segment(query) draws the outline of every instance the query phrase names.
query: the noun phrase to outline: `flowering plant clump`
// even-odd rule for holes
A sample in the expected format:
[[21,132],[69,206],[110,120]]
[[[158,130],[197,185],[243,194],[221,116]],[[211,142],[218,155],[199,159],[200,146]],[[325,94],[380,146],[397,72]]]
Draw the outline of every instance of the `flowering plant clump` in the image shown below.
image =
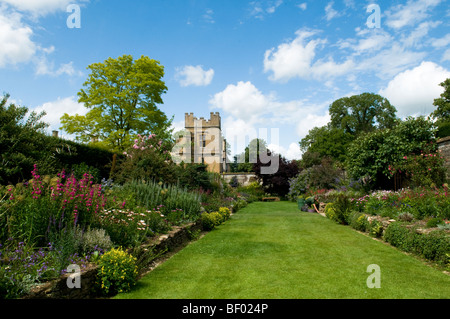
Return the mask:
[[398,191],[376,191],[359,198],[350,199],[356,210],[372,215],[377,215],[393,217],[397,217],[406,213],[411,215],[418,219],[422,219],[426,217],[435,217],[447,220],[450,216],[450,198],[448,192],[448,184],[443,184],[441,188],[427,188],[421,187],[413,189],[406,188]]
[[114,248],[100,257],[98,265],[98,279],[97,284],[103,294],[108,295],[129,291],[136,282],[138,273],[136,263],[137,259],[120,248]]
[[137,207],[133,210],[124,208],[120,209],[105,209],[98,214],[98,220],[99,226],[107,231],[112,241],[118,245],[133,245],[140,242],[147,237],[159,232],[163,232],[170,229],[170,227],[159,209],[146,210],[142,208]]
[[395,165],[388,165],[389,176],[392,177],[397,174],[404,176],[409,182],[411,186],[415,187],[420,186],[431,187],[442,184],[445,180],[445,174],[446,170],[444,166],[445,160],[441,152],[435,149],[434,144],[428,144],[420,154],[411,154],[403,157],[401,161]]
[[5,229],[0,235],[4,240],[9,237],[25,241],[31,244],[44,245],[51,232],[57,232],[66,227],[74,228],[78,225],[85,226],[91,223],[95,215],[106,206],[107,198],[102,192],[101,185],[94,184],[91,175],[87,173],[78,181],[73,175],[68,175],[63,171],[53,178],[39,175],[38,168],[35,164],[32,173],[32,179],[24,183],[19,183],[15,187],[11,185],[6,188],[8,199],[5,211],[7,216],[0,220],[0,226]]

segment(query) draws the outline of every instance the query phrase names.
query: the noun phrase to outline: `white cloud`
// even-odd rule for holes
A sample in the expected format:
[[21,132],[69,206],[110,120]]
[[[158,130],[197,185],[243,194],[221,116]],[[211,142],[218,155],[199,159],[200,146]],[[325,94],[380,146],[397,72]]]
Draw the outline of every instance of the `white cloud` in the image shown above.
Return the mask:
[[321,79],[325,77],[329,78],[341,75],[350,71],[354,66],[353,60],[348,59],[342,63],[336,63],[332,57],[325,59],[320,59],[314,62],[316,54],[316,49],[320,46],[326,44],[328,40],[322,39],[313,39],[308,42],[305,40],[320,32],[316,30],[302,29],[296,32],[297,37],[290,42],[280,44],[277,49],[273,48],[265,52],[264,61],[264,72],[272,72],[270,79],[274,81],[287,81],[295,77],[302,78],[310,78]]
[[[329,106],[328,102],[320,105],[310,103],[306,100],[296,100],[284,102],[279,100],[274,93],[264,94],[250,82],[238,82],[236,85],[232,84],[228,85],[223,91],[216,94],[210,101],[211,108],[223,110],[227,117],[223,120],[222,127],[228,133],[226,137],[232,146],[236,148],[236,153],[241,152],[243,148],[248,145],[249,141],[259,136],[259,128],[265,128],[269,131],[267,133],[272,140],[270,129],[281,129],[287,126],[293,126],[292,131],[297,133],[299,140],[305,136],[309,130],[317,126],[321,126],[326,125],[330,119],[329,113],[324,110]],[[294,147],[287,149],[280,149],[285,156],[293,158],[296,153]],[[280,145],[279,141],[275,141],[269,140],[267,144]],[[238,140],[244,137],[248,138],[245,140]]]
[[[411,32],[408,37],[403,37],[402,41],[405,47],[416,47],[420,48],[423,44],[423,40],[422,39],[428,35],[429,30],[438,26],[442,22],[438,21],[433,22],[429,21],[426,21],[428,22],[423,22],[418,25],[418,27]],[[438,40],[436,43],[440,44]]]
[[181,86],[185,87],[193,85],[194,86],[206,86],[211,83],[214,76],[214,69],[204,70],[201,65],[194,66],[188,65],[181,68],[177,68],[176,78],[177,78]]
[[65,64],[61,64],[59,68],[55,69],[54,62],[49,62],[45,56],[35,59],[35,63],[36,69],[35,71],[36,75],[48,75],[54,77],[56,77],[64,74],[70,76],[74,76],[76,75],[81,76],[82,72],[75,69],[72,62],[70,62]]
[[78,0],[80,1],[74,0],[2,0],[3,3],[6,3],[18,10],[30,13],[35,16],[42,16],[59,11],[67,10],[66,9],[69,4],[84,2],[90,1],[88,0]]
[[323,114],[306,113],[299,117],[299,120],[296,129],[298,136],[302,138],[306,136],[307,135],[309,131],[315,127],[321,127],[326,125],[330,122],[331,118],[327,110],[326,114],[321,115]]
[[444,53],[442,59],[442,61],[450,61],[450,49],[447,49]]
[[381,79],[391,78],[397,74],[414,65],[421,61],[426,56],[425,52],[409,51],[396,42],[392,42],[389,47],[386,48],[374,55],[367,56],[358,63],[355,70],[359,72],[367,72],[369,71]]
[[398,29],[416,24],[429,16],[429,11],[439,4],[443,0],[408,0],[406,4],[400,4],[393,7],[386,11],[387,20],[386,24],[391,28]]
[[283,0],[260,0],[258,1],[254,1],[250,2],[250,15],[255,18],[262,20],[268,15],[270,14],[274,14],[278,8],[280,6],[283,4]]
[[214,15],[214,11],[211,9],[206,9],[206,11],[204,15],[203,16],[203,17],[205,21],[206,22],[212,24],[216,23],[215,22],[213,15]]
[[288,160],[299,160],[303,156],[298,143],[291,143],[288,147],[288,149],[280,145],[276,144],[269,144],[267,148],[272,151],[283,156]]
[[380,90],[380,94],[388,99],[397,109],[399,117],[426,115],[430,114],[435,108],[433,105],[434,99],[439,97],[444,88],[438,85],[450,76],[450,71],[432,62],[422,62],[419,66],[405,71],[398,74],[384,89]]
[[39,113],[45,110],[46,115],[42,120],[47,123],[50,124],[49,131],[56,130],[60,130],[61,123],[60,118],[66,113],[70,115],[74,115],[76,114],[81,115],[85,115],[88,111],[88,109],[84,107],[84,104],[78,103],[76,97],[72,96],[63,99],[59,98],[55,101],[48,102],[41,105],[33,109],[35,111]]
[[214,108],[218,108],[223,110],[232,115],[233,117],[241,119],[249,123],[257,123],[261,116],[262,116],[273,110],[274,106],[273,97],[265,95],[250,82],[244,82],[240,81],[236,85],[232,84],[228,85],[223,91],[216,94],[214,96],[210,101],[210,105]]
[[307,9],[307,4],[305,1],[304,3],[298,4],[297,7],[304,11]]
[[47,48],[43,48],[32,39],[34,34],[33,29],[22,20],[32,15],[37,16],[65,8],[64,4],[75,1],[43,0],[30,1],[24,0],[0,0],[0,68],[10,65],[15,65],[21,63],[34,62],[36,75],[44,75],[57,76],[65,74],[70,76],[83,74],[72,66],[74,62],[64,63],[55,69],[54,63],[47,60],[47,56],[55,52],[55,47],[51,46]]
[[326,20],[329,21],[336,17],[339,17],[339,12],[334,9],[333,8],[334,2],[332,1],[333,2],[329,2],[325,8]]
[[450,44],[450,33],[449,33],[444,36],[444,37],[437,39],[436,38],[430,39],[431,43],[432,46],[438,48],[448,47]]
[[271,4],[266,10],[266,12],[270,14],[274,13],[279,6],[283,3],[283,0],[277,0],[273,3],[271,3]]
[[19,13],[13,12],[7,12],[4,7],[0,6],[0,67],[4,67],[7,65],[15,65],[19,63],[27,62],[33,57],[36,52],[37,48],[36,44],[31,40],[33,32],[31,28],[25,25],[22,21],[22,17]]

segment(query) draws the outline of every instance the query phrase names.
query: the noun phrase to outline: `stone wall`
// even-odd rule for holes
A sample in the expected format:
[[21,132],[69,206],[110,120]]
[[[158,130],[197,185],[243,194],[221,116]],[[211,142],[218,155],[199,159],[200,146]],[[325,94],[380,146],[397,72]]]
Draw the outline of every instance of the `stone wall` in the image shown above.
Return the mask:
[[253,173],[225,173],[223,176],[226,182],[229,183],[230,183],[234,176],[235,177],[236,177],[239,184],[239,185],[243,186],[247,186],[251,183],[258,180],[256,175]]
[[439,150],[446,160],[447,174],[447,179],[450,179],[450,135],[449,137],[445,137],[440,139],[437,141],[438,147]]
[[[81,283],[81,288],[69,288],[67,284],[70,274],[66,274],[55,280],[45,283],[34,288],[24,299],[91,299],[99,297],[93,288],[97,277],[97,265],[91,264],[90,266],[82,270],[80,275]],[[142,254],[149,254],[149,257],[155,256],[163,257],[165,253],[177,250],[186,245],[191,241],[193,232],[201,231],[202,227],[200,223],[191,223],[181,227],[175,227],[172,231],[153,240],[141,246],[141,255],[134,257],[146,259]],[[140,270],[139,277],[141,277],[151,269],[156,260],[151,259],[149,265]],[[70,278],[69,280],[73,282]]]

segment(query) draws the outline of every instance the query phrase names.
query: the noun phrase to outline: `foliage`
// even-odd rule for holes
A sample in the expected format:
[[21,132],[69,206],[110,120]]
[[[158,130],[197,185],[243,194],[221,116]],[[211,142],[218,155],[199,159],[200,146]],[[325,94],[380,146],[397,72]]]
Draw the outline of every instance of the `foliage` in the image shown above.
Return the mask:
[[255,164],[260,156],[260,154],[264,154],[267,150],[267,143],[262,139],[254,138],[249,144],[246,148],[244,152],[236,156],[235,159],[236,165],[233,165],[235,172],[253,172],[254,170],[253,164]]
[[115,59],[109,58],[102,63],[94,63],[89,66],[91,73],[78,94],[79,102],[84,104],[89,110],[85,116],[76,115],[72,116],[66,114],[61,118],[62,128],[69,133],[77,135],[77,140],[88,143],[94,138],[99,138],[98,143],[118,152],[123,152],[131,145],[135,135],[139,134],[146,135],[155,133],[169,140],[171,133],[169,129],[171,123],[163,112],[156,106],[163,103],[161,96],[168,90],[162,79],[164,75],[164,69],[159,62],[143,56],[135,61],[131,55],[125,55]]
[[353,211],[350,216],[350,221],[349,225],[353,228],[357,230],[362,232],[366,232],[369,228],[370,224],[366,215],[355,211]]
[[359,198],[352,198],[353,205],[360,211],[370,215],[387,216],[393,218],[400,218],[404,220],[421,219],[432,217],[443,219],[450,219],[450,199],[447,186],[437,189],[418,188],[414,189],[403,189],[396,192],[392,191],[376,191]]
[[213,229],[217,226],[221,224],[222,218],[222,217],[218,212],[214,212],[208,213],[206,212],[201,215],[201,223],[204,230],[208,230],[209,231]]
[[107,197],[101,192],[101,186],[93,184],[92,177],[86,173],[81,180],[77,180],[73,175],[66,176],[64,171],[53,178],[49,176],[40,176],[36,164],[32,172],[32,179],[28,182],[16,184],[16,187],[9,185],[2,192],[8,196],[8,201],[0,220],[3,229],[1,233],[3,240],[9,237],[41,245],[45,243],[50,233],[57,232],[66,227],[72,228],[78,225],[85,226],[91,223],[96,213],[106,205]]
[[273,153],[269,151],[267,152],[270,165],[276,165],[273,163],[278,163],[278,168],[275,173],[267,174],[264,172],[264,168],[268,168],[267,164],[262,162],[260,157],[255,165],[254,163],[254,170],[257,177],[262,183],[266,192],[272,194],[276,194],[280,196],[286,196],[289,192],[289,180],[297,175],[299,171],[299,164],[295,161],[290,161],[278,154]]
[[125,157],[118,165],[118,171],[114,178],[120,183],[128,182],[137,179],[156,180],[173,184],[177,182],[176,169],[176,165],[171,161],[170,150],[172,147],[172,143],[159,138],[154,134],[147,135],[138,135],[134,142],[134,144],[124,152]]
[[15,183],[22,179],[30,177],[28,173],[32,168],[35,159],[50,159],[42,152],[45,149],[44,130],[49,125],[41,121],[42,117],[45,116],[45,112],[38,113],[32,111],[27,118],[28,108],[17,106],[12,103],[7,105],[9,97],[7,93],[0,101],[0,183],[4,183],[11,182]]
[[333,128],[329,126],[325,126],[321,127],[316,127],[309,131],[306,137],[300,141],[300,147],[303,152],[302,161],[302,167],[305,168],[320,164],[321,159],[326,158],[330,158],[336,161],[343,163],[345,162],[347,148],[349,144],[354,138],[351,134],[346,132],[342,129],[338,128]]
[[331,123],[330,124],[332,128],[342,129],[346,133],[356,136],[365,132],[371,132],[377,129],[391,128],[395,126],[396,116],[395,117],[396,110],[387,99],[377,94],[369,93],[363,93],[363,94],[346,97],[337,100],[332,103],[329,108],[331,119]]
[[117,293],[129,291],[133,287],[136,282],[137,274],[136,258],[129,254],[121,248],[114,248],[100,257],[98,265],[99,266],[98,275],[98,285],[102,293],[106,295],[111,295]]
[[437,123],[438,129],[436,138],[443,138],[449,136],[450,136],[450,120],[446,120],[448,121],[442,121]]
[[435,99],[433,105],[437,107],[435,111],[430,115],[440,123],[450,121],[450,78],[449,78],[439,84],[444,88],[444,91],[440,96],[439,98]]
[[412,154],[409,156],[404,156],[402,160],[395,166],[389,166],[389,172],[391,176],[398,174],[404,176],[410,187],[417,187],[421,186],[432,187],[438,185],[442,185],[445,181],[446,177],[445,158],[438,152],[435,144],[429,143],[424,148],[420,154]]
[[113,242],[111,240],[110,236],[106,233],[105,229],[92,229],[89,227],[86,231],[82,232],[81,237],[80,244],[81,252],[84,253],[99,252],[106,251],[110,250],[113,246]]
[[369,225],[369,234],[374,237],[379,238],[383,235],[384,229],[382,224],[383,223],[378,220],[375,219],[371,221]]
[[251,197],[251,201],[257,200],[261,200],[265,193],[263,186],[259,183],[259,182],[256,181],[252,182],[246,186],[241,186],[237,187],[236,191],[243,196],[248,195]]
[[400,121],[395,127],[391,129],[379,130],[366,134],[361,135],[351,144],[348,150],[347,165],[348,170],[351,176],[355,179],[365,178],[370,180],[373,188],[381,188],[388,189],[393,187],[389,167],[402,161],[403,157],[412,154],[420,154],[428,142],[434,141],[434,124],[430,121],[422,117],[417,118],[409,118],[404,121]]
[[200,212],[201,202],[201,196],[199,193],[188,191],[187,189],[173,185],[166,185],[161,182],[158,183],[153,181],[137,180],[126,183],[122,187],[115,189],[115,194],[123,198],[129,207],[142,207],[148,210],[151,210],[157,208],[165,215],[169,214],[172,210],[180,209],[184,212],[183,217],[185,219],[195,219]]
[[220,207],[218,211],[210,212],[211,213],[206,212],[202,213],[200,219],[201,225],[202,223],[202,228],[209,231],[220,225],[224,222],[230,218],[231,214],[230,209],[227,207]]
[[439,230],[424,234],[417,233],[414,228],[407,228],[405,224],[400,222],[394,222],[387,227],[384,233],[384,240],[396,247],[404,251],[416,254],[425,258],[445,265],[448,261],[447,255],[450,250],[450,237],[443,231]]

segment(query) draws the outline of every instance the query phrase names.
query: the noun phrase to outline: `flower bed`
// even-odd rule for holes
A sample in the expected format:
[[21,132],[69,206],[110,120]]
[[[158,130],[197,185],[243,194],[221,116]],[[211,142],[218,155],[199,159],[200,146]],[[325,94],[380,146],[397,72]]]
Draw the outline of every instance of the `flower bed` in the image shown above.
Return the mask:
[[414,190],[404,189],[396,192],[390,191],[378,191],[359,197],[349,197],[344,193],[332,194],[334,200],[321,207],[325,216],[341,224],[348,225],[359,231],[367,233],[374,237],[381,238],[402,250],[412,253],[445,266],[450,267],[450,203],[448,193],[448,188],[445,184],[442,189],[429,189],[419,188]]
[[[115,186],[109,182],[102,185],[93,183],[91,174],[87,173],[80,179],[62,172],[54,177],[39,175],[38,169],[35,165],[30,181],[0,188],[0,298],[17,298],[26,293],[36,285],[56,279],[65,274],[68,265],[75,264],[83,269],[99,262],[104,254],[114,248],[123,247],[127,249],[140,246],[162,234],[168,234],[173,228],[197,222],[202,214],[202,203],[206,200],[200,193],[188,191],[176,186],[150,182],[132,182]],[[226,201],[236,211],[242,204],[232,198]],[[132,250],[134,255],[143,253]]]

